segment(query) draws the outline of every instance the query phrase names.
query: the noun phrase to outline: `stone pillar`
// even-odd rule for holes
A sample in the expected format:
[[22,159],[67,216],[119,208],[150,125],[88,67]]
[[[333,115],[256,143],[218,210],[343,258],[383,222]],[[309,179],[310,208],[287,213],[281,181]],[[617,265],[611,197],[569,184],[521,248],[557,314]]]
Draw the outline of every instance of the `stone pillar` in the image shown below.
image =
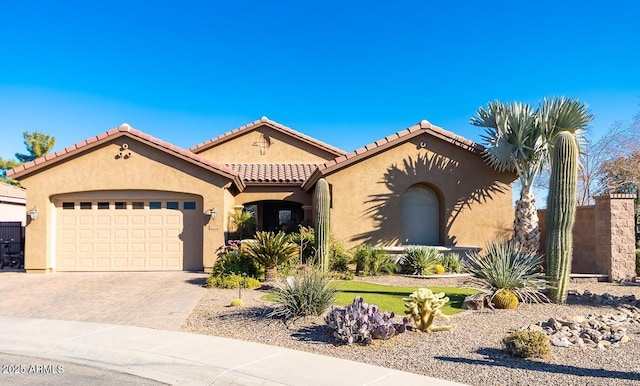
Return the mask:
[[629,194],[609,194],[595,198],[596,256],[602,267],[606,269],[610,281],[619,281],[635,276],[635,244],[634,203],[635,195]]

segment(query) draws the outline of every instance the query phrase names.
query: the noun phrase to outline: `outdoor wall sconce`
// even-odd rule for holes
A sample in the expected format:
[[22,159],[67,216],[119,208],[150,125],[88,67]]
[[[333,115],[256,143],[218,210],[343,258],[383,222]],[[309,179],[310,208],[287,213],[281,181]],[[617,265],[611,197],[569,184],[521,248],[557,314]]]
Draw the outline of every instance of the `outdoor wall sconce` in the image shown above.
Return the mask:
[[36,220],[38,215],[38,211],[36,207],[35,206],[27,212],[31,220]]
[[217,212],[215,208],[212,208],[208,210],[204,213],[210,216],[211,220],[215,220],[217,215]]

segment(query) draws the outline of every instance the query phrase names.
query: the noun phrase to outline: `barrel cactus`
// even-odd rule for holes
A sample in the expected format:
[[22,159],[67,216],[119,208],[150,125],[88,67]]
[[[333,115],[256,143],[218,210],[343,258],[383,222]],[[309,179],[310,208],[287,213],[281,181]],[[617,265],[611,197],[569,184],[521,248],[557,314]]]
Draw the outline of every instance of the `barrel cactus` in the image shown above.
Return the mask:
[[329,218],[330,208],[330,196],[329,185],[325,179],[321,178],[316,182],[315,199],[315,240],[316,258],[319,262],[322,270],[327,271],[329,267],[330,232]]
[[519,301],[517,296],[513,292],[503,289],[498,291],[493,295],[492,300],[494,307],[500,309],[515,309],[519,305]]
[[552,167],[546,217],[547,230],[545,247],[546,261],[546,271],[549,282],[549,298],[553,301],[560,304],[566,303],[572,256],[572,230],[575,220],[579,148],[575,135],[564,130],[558,135],[554,145],[552,157]]

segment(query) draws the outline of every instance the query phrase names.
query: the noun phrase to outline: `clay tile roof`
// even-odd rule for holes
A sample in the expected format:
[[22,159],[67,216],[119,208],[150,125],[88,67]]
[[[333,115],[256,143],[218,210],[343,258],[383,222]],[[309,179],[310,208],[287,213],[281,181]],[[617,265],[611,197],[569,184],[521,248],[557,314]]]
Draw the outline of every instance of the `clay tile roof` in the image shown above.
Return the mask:
[[94,146],[100,143],[122,135],[127,135],[137,139],[170,154],[177,156],[195,164],[217,172],[235,180],[240,184],[238,188],[242,189],[243,185],[238,176],[237,172],[225,166],[218,164],[191,152],[149,135],[131,127],[124,122],[122,125],[75,144],[64,149],[37,159],[19,166],[11,170],[7,171],[7,175],[18,177],[28,170],[47,164],[52,164],[66,157],[71,154],[81,150],[89,145]]
[[210,139],[192,147],[189,150],[193,152],[198,153],[219,144],[250,131],[260,126],[264,126],[265,125],[284,133],[292,137],[312,145],[337,156],[345,153],[346,152],[295,130],[263,116],[260,120],[256,120],[252,122]]
[[393,146],[422,133],[427,133],[474,153],[481,154],[484,152],[485,148],[479,144],[434,125],[426,120],[422,121],[408,128],[388,136],[342,156],[337,157],[318,166],[317,170],[307,179],[303,185],[303,189],[310,189],[320,177],[326,173],[343,168],[352,163],[384,150],[390,146]]
[[226,164],[227,167],[237,172],[245,183],[249,184],[262,183],[271,184],[275,183],[294,184],[302,184],[317,168],[317,164]]

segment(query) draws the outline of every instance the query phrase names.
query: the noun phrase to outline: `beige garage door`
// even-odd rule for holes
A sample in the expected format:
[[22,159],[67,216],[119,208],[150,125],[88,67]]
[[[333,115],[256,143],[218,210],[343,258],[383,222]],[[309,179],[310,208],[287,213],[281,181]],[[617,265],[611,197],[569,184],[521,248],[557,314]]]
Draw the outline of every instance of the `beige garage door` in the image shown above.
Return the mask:
[[146,196],[140,193],[115,192],[100,199],[93,194],[59,197],[54,200],[56,211],[56,249],[55,266],[57,271],[132,271],[155,270],[196,270],[202,268],[202,221],[203,215],[201,199],[184,195],[165,196],[157,194]]

